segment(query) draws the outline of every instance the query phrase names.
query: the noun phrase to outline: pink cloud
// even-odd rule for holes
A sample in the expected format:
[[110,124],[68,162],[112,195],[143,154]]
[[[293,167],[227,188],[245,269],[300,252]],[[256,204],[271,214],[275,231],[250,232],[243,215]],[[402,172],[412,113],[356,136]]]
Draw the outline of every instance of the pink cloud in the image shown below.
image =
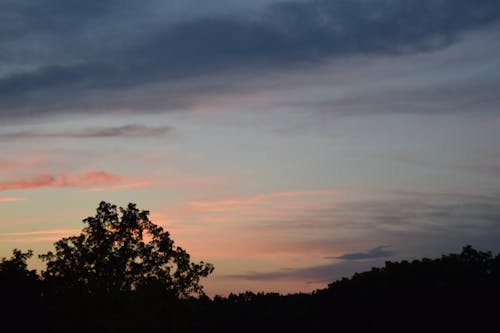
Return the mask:
[[0,175],[5,175],[9,173],[18,171],[22,169],[30,169],[36,167],[46,166],[48,163],[43,157],[36,155],[25,155],[23,156],[19,156],[12,160],[0,159]]
[[56,235],[62,237],[68,236],[70,235],[79,233],[82,230],[78,229],[55,229],[51,230],[46,230],[30,231],[10,232],[4,233],[0,233],[0,236],[30,236],[37,235],[35,236],[42,235]]
[[0,238],[1,242],[10,243],[20,243],[53,242],[61,239],[62,238],[71,236],[79,234],[82,231],[79,229],[56,229],[52,230],[26,231],[0,233]]
[[94,187],[87,190],[89,192],[98,192],[111,191],[115,191],[131,189],[142,187],[146,187],[146,186],[150,185],[150,181],[146,180],[142,181],[140,181],[121,185],[117,185],[105,188],[101,187]]
[[292,208],[293,205],[289,199],[309,197],[330,197],[336,194],[336,192],[332,190],[317,190],[315,191],[300,191],[278,192],[264,194],[260,194],[244,199],[229,199],[215,200],[195,201],[191,201],[189,205],[192,211],[199,212],[221,212],[239,210],[252,206],[260,206],[271,203],[286,202],[287,208]]
[[22,190],[44,188],[54,188],[77,187],[84,187],[100,185],[109,185],[118,183],[121,179],[121,177],[107,172],[99,171],[90,171],[85,173],[76,175],[69,175],[65,173],[61,173],[57,175],[53,175],[42,173],[30,178],[20,178],[13,180],[0,182],[0,191],[18,190]]
[[26,200],[26,198],[12,197],[3,197],[5,198],[0,198],[0,203],[17,202]]

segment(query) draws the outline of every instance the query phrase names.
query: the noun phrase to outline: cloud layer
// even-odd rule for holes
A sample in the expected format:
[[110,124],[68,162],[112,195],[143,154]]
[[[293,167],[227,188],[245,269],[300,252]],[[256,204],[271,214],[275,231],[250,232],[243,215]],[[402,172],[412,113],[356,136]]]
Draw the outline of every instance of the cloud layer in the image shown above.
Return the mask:
[[[500,18],[500,4],[494,0],[435,0],[376,1],[354,0],[331,1],[321,0],[272,2],[249,15],[235,8],[229,16],[224,7],[180,20],[172,20],[159,2],[149,1],[140,5],[132,1],[81,2],[52,0],[48,1],[7,2],[2,9],[0,43],[4,66],[0,70],[0,116],[6,119],[29,115],[56,112],[125,109],[131,106],[146,108],[174,109],[190,103],[197,96],[209,94],[219,90],[214,77],[228,72],[284,68],[290,65],[309,66],[328,58],[357,54],[395,54],[431,50],[449,45],[455,41],[465,32],[486,26]],[[154,101],[136,88],[158,83],[162,85]],[[201,75],[213,77],[205,85],[200,81],[190,82]],[[162,11],[165,20],[148,19],[153,13]]]
[[53,175],[42,173],[30,178],[20,178],[13,180],[0,182],[0,192],[15,190],[23,190],[45,188],[56,188],[79,187],[87,187],[91,186],[117,184],[121,179],[121,177],[104,171],[90,171],[85,173],[72,176],[65,173],[61,173],[57,175]]
[[[323,201],[320,206],[301,207],[302,216],[294,216],[295,212],[292,207],[289,215],[258,214],[268,217],[257,224],[253,220],[253,228],[243,229],[245,233],[253,235],[253,239],[269,239],[268,243],[260,240],[256,252],[279,256],[285,252],[295,260],[266,271],[244,271],[238,274],[227,274],[223,277],[233,280],[252,281],[308,281],[312,283],[324,283],[381,265],[384,261],[407,259],[455,251],[468,243],[481,248],[498,250],[497,240],[500,234],[500,207],[499,194],[479,195],[470,193],[386,192],[379,193],[380,199],[345,201]],[[306,264],[292,265],[303,257],[307,258]],[[391,244],[375,246],[366,252],[357,250],[378,244]],[[290,234],[301,235],[301,238],[288,238]],[[342,198],[342,191],[337,191],[336,197]]]
[[150,127],[139,125],[123,125],[125,126],[113,127],[100,127],[81,130],[51,131],[44,131],[46,132],[31,130],[33,131],[23,131],[0,133],[0,139],[10,140],[50,138],[101,138],[124,137],[148,137],[163,136],[169,131],[169,127]]

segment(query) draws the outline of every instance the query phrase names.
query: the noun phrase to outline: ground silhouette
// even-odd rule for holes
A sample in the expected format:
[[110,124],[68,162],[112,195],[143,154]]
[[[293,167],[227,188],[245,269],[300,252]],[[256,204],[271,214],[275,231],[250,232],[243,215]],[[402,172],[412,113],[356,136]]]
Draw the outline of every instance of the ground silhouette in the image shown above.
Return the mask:
[[204,294],[199,280],[214,270],[211,264],[190,262],[187,252],[175,246],[168,233],[148,220],[148,211],[139,211],[133,203],[122,209],[102,201],[97,210],[97,214],[84,220],[86,226],[79,236],[64,238],[55,243],[55,252],[41,255],[47,262],[47,270],[41,274],[28,268],[27,261],[34,253],[15,249],[11,257],[0,260],[0,286],[5,326],[7,322],[18,331],[61,332],[301,332],[359,332],[484,331],[488,328],[495,327],[500,293],[500,255],[479,251],[467,244],[460,253],[443,255],[439,258],[395,262],[387,261],[383,267],[376,267],[333,282],[323,289],[307,294],[252,293],[248,292],[210,299]]

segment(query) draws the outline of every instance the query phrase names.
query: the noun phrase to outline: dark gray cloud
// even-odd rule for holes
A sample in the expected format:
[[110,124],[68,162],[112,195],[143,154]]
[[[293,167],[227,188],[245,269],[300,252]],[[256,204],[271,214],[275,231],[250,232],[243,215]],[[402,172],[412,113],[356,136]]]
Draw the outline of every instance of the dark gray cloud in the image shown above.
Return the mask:
[[382,232],[395,233],[447,235],[453,234],[466,240],[467,236],[471,236],[476,232],[486,233],[491,232],[500,233],[500,199],[498,194],[483,195],[479,194],[455,193],[396,192],[398,197],[390,200],[378,200],[347,204],[345,213]]
[[[264,230],[274,231],[289,228],[293,228],[310,231],[315,230],[324,235],[329,235],[329,229],[334,239],[329,246],[334,248],[337,241],[344,239],[363,239],[367,234],[377,238],[383,235],[390,235],[396,237],[400,235],[438,236],[442,235],[464,237],[464,242],[467,236],[476,233],[493,233],[500,234],[500,193],[489,193],[435,192],[382,191],[378,194],[381,199],[369,199],[353,201],[335,202],[330,202],[310,210],[305,209],[301,211],[301,216],[291,220],[262,220],[260,226]],[[380,253],[381,248],[375,248],[375,253]],[[384,244],[393,242],[378,242]]]
[[378,267],[384,264],[382,260],[368,260],[366,261],[346,261],[338,263],[330,263],[322,265],[313,266],[302,268],[287,268],[275,271],[267,272],[250,272],[245,274],[227,275],[224,277],[236,279],[259,281],[280,280],[291,280],[306,281],[312,283],[330,283],[343,277],[349,277],[354,273],[368,270],[372,267]]
[[[500,3],[495,0],[407,0],[401,1],[379,0],[374,1],[356,0],[329,1],[317,0],[295,2],[287,1],[273,3],[251,15],[242,13],[212,10],[206,15],[200,14],[180,20],[170,20],[168,11],[164,12],[164,19],[152,16],[160,2],[110,1],[50,1],[5,1],[0,9],[0,34],[2,62],[0,81],[0,116],[10,118],[37,113],[102,110],[124,107],[131,104],[163,109],[188,104],[189,99],[216,88],[209,83],[203,86],[190,85],[179,88],[178,84],[190,78],[251,69],[281,68],[293,65],[313,65],[331,57],[358,54],[392,54],[431,50],[448,45],[459,38],[466,31],[483,27],[500,18]],[[153,83],[166,83],[163,99],[145,100],[133,93],[134,88]]]
[[352,260],[360,260],[378,258],[384,258],[394,256],[395,252],[389,250],[385,250],[389,247],[387,246],[378,246],[366,252],[361,252],[347,253],[340,256],[334,257],[326,257],[329,259]]
[[122,137],[148,137],[165,135],[170,129],[169,127],[150,127],[139,125],[123,125],[125,126],[113,127],[101,127],[78,130],[54,131],[23,131],[0,133],[0,139],[7,140],[31,139],[44,138],[99,138]]

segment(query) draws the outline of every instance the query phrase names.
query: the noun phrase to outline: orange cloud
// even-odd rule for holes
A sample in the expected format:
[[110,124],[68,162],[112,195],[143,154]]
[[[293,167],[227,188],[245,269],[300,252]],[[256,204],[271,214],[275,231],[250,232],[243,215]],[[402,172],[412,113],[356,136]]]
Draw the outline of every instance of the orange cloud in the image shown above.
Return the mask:
[[5,198],[0,198],[0,203],[15,202],[22,201],[26,200],[26,198],[10,197],[3,197]]
[[117,185],[106,188],[100,187],[94,187],[87,190],[89,192],[100,192],[107,191],[111,190],[112,191],[124,190],[142,187],[146,187],[146,186],[150,185],[150,181],[146,180],[142,181],[120,185]]
[[44,242],[49,242],[56,241],[64,237],[67,237],[79,234],[82,231],[79,229],[55,229],[53,230],[25,231],[0,233],[0,238],[1,242],[10,243],[21,243]]
[[337,192],[330,190],[319,190],[315,191],[301,191],[279,192],[265,194],[261,194],[245,199],[226,199],[220,200],[198,201],[193,201],[189,203],[189,205],[193,211],[210,212],[220,212],[238,210],[250,206],[261,205],[267,202],[276,201],[280,199],[303,197],[313,197],[324,196],[328,197],[333,195]]
[[57,175],[53,175],[42,173],[30,178],[20,178],[13,180],[0,182],[0,191],[18,190],[22,190],[44,188],[84,187],[99,185],[107,185],[114,184],[120,181],[121,177],[107,172],[99,171],[90,171],[82,174],[72,176],[65,173],[61,173]]
[[52,235],[65,236],[78,233],[82,230],[79,229],[56,229],[52,230],[46,230],[30,231],[10,232],[4,233],[0,233],[0,236],[22,236],[43,235]]

